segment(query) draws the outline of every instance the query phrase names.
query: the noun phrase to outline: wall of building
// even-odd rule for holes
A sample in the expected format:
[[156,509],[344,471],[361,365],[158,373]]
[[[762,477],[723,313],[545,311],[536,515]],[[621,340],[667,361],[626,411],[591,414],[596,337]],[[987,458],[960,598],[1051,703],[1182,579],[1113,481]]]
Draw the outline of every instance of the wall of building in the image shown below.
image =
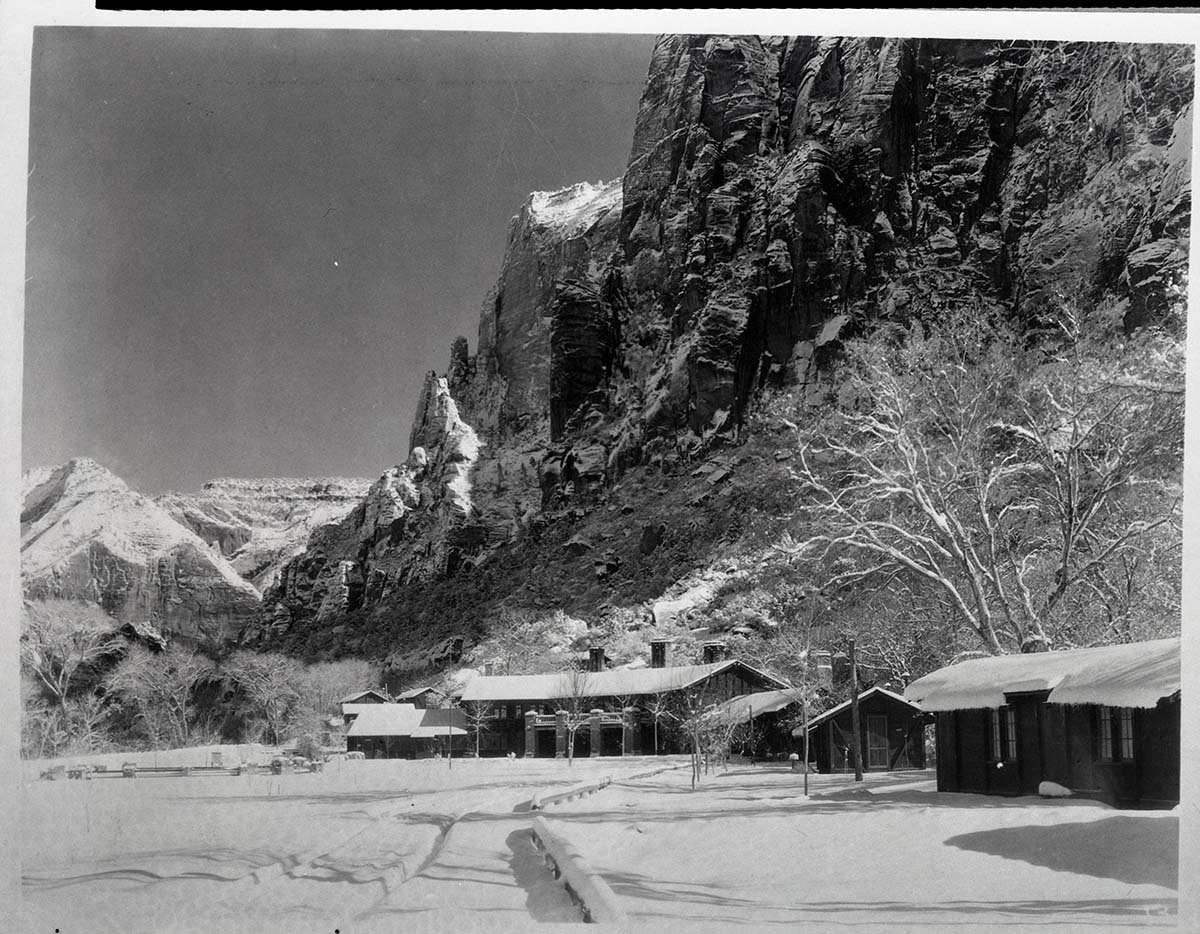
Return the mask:
[[965,710],[937,714],[938,790],[1008,795],[1035,794],[1041,781],[1054,781],[1080,794],[1123,806],[1155,806],[1179,802],[1180,771],[1180,700],[1163,700],[1155,709],[1138,709],[1133,712],[1134,752],[1133,760],[1102,760],[1097,737],[1098,709],[1095,705],[1060,706],[1030,697],[1010,696],[1017,723],[1018,756],[1015,761],[994,762],[990,739],[991,712],[984,710]]

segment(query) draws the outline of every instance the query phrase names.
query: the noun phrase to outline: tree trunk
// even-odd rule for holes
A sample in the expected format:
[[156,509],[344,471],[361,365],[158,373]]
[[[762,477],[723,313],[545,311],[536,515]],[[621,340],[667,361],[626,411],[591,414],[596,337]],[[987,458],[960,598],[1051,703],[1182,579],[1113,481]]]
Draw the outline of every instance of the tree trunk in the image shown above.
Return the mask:
[[861,782],[863,778],[861,747],[861,730],[858,697],[858,683],[855,640],[852,638],[849,643],[850,681],[851,697],[852,740],[851,745],[853,756],[856,782]]
[[804,787],[804,796],[808,796],[809,729],[808,724],[808,702],[806,693],[802,703],[803,757]]

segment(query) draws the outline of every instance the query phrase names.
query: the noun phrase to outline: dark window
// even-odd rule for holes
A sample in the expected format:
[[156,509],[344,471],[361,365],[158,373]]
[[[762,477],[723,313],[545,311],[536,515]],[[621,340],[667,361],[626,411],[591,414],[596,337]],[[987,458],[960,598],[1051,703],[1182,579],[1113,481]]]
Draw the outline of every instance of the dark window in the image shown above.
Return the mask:
[[1129,708],[1118,708],[1103,706],[1098,708],[1098,756],[1101,760],[1112,761],[1132,761],[1134,757],[1133,728],[1133,711]]
[[1015,712],[1012,707],[1002,707],[1006,760],[1013,761],[1017,760],[1017,746]]
[[1017,757],[1017,748],[1015,710],[1008,705],[990,711],[990,727],[989,732],[991,761],[1015,761]]

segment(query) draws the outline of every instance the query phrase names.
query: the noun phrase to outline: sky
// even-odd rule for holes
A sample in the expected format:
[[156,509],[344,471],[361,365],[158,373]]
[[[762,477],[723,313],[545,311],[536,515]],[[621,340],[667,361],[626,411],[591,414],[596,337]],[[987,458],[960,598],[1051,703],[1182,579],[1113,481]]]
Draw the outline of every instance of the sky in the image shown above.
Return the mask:
[[75,456],[90,455],[143,493],[194,489],[219,476],[374,476],[403,459],[424,373],[446,370],[451,340],[462,333],[476,349],[479,312],[500,269],[509,221],[531,191],[614,178],[623,173],[654,37],[344,31],[53,27],[35,32],[32,70],[22,438],[24,467],[59,464]]

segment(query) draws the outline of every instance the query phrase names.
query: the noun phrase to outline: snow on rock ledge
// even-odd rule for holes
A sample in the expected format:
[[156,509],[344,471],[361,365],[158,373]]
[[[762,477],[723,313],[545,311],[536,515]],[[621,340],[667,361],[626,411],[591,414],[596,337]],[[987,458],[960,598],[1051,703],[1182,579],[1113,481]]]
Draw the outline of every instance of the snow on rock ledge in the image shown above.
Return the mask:
[[529,208],[531,220],[538,225],[557,228],[569,234],[579,228],[592,225],[599,214],[612,207],[620,206],[623,181],[619,178],[607,183],[580,182],[553,192],[534,192],[530,195]]

